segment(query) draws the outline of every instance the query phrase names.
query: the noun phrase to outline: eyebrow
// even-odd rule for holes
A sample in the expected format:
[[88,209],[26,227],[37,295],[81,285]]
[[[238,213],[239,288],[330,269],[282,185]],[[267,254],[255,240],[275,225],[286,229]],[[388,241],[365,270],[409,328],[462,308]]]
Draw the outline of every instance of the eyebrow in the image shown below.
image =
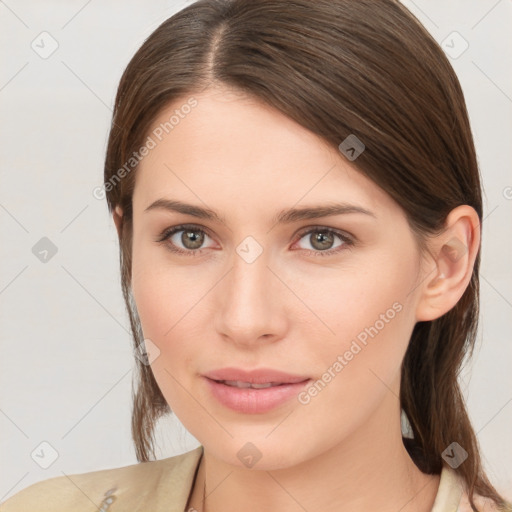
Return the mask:
[[[278,212],[272,219],[273,223],[282,224],[287,224],[303,220],[307,220],[336,215],[357,213],[367,215],[376,218],[375,214],[369,210],[360,206],[346,203],[332,203],[318,206],[305,207],[299,208],[292,208]],[[207,220],[218,222],[222,224],[227,224],[225,219],[219,215],[213,210],[175,200],[161,198],[157,200],[147,207],[143,212],[162,209],[168,211],[176,212]]]

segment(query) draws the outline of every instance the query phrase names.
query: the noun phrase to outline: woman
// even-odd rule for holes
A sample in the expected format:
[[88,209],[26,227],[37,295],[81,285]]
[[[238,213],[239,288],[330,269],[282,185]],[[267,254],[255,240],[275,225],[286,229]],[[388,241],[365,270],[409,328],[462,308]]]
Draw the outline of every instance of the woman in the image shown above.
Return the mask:
[[[478,445],[457,380],[463,357],[473,349],[477,325],[482,208],[480,179],[465,103],[457,78],[439,46],[409,12],[395,0],[283,1],[205,0],[194,3],[164,22],[145,42],[128,65],[119,85],[105,163],[105,193],[119,236],[123,291],[131,322],[139,374],[131,425],[138,459],[142,464],[52,479],[32,485],[8,500],[0,510],[101,510],[202,511],[262,510],[447,512],[469,510],[512,510],[487,479],[482,467]],[[154,460],[153,429],[159,417],[172,411],[202,445],[194,451],[159,461]]]

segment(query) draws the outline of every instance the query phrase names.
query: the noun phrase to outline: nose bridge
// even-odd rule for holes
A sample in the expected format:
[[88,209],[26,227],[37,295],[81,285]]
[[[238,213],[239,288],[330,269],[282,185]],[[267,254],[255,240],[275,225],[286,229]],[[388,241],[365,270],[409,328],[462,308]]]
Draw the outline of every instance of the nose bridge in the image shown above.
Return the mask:
[[276,321],[279,313],[279,302],[274,283],[275,277],[268,267],[269,263],[268,254],[258,242],[252,237],[247,237],[236,248],[231,260],[231,270],[223,281],[220,291],[219,308],[217,312],[217,329],[219,333],[226,335],[234,341],[241,342],[255,341],[263,335],[273,335],[277,333],[278,325]]

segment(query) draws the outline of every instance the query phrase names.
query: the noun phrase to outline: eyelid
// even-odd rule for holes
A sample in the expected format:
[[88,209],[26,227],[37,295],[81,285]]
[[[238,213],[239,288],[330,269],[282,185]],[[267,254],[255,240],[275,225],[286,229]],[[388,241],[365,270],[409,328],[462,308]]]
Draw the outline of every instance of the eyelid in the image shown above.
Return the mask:
[[158,236],[155,241],[158,242],[164,242],[168,237],[177,232],[186,230],[195,231],[201,232],[207,235],[213,239],[213,238],[209,233],[207,228],[198,225],[185,223],[186,224],[180,224],[171,226],[164,229]]
[[343,230],[338,229],[323,225],[315,225],[311,226],[308,226],[304,228],[301,228],[297,234],[298,237],[301,238],[305,235],[313,231],[320,231],[332,233],[340,237],[342,240],[347,241],[355,242],[355,237],[351,234]]

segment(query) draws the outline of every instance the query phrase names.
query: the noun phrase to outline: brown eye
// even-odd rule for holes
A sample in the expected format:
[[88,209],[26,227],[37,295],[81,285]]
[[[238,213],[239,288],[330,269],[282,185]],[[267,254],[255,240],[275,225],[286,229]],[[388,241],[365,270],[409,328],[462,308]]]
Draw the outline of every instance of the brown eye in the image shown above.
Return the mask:
[[334,234],[325,232],[318,232],[310,235],[310,242],[312,246],[316,249],[321,250],[325,250],[330,249],[334,241]]
[[[314,255],[328,256],[339,252],[354,245],[354,243],[349,236],[329,228],[317,227],[301,233],[299,236],[301,237],[298,243],[300,248]],[[305,239],[309,247],[300,247],[300,242]]]
[[181,242],[186,249],[192,250],[200,248],[204,241],[205,236],[204,232],[197,230],[183,230],[180,239]]
[[194,226],[179,225],[167,229],[162,233],[156,241],[159,243],[165,243],[168,248],[173,252],[189,255],[197,255],[202,253],[203,249],[208,248],[203,246],[207,238],[210,238],[204,230]]

